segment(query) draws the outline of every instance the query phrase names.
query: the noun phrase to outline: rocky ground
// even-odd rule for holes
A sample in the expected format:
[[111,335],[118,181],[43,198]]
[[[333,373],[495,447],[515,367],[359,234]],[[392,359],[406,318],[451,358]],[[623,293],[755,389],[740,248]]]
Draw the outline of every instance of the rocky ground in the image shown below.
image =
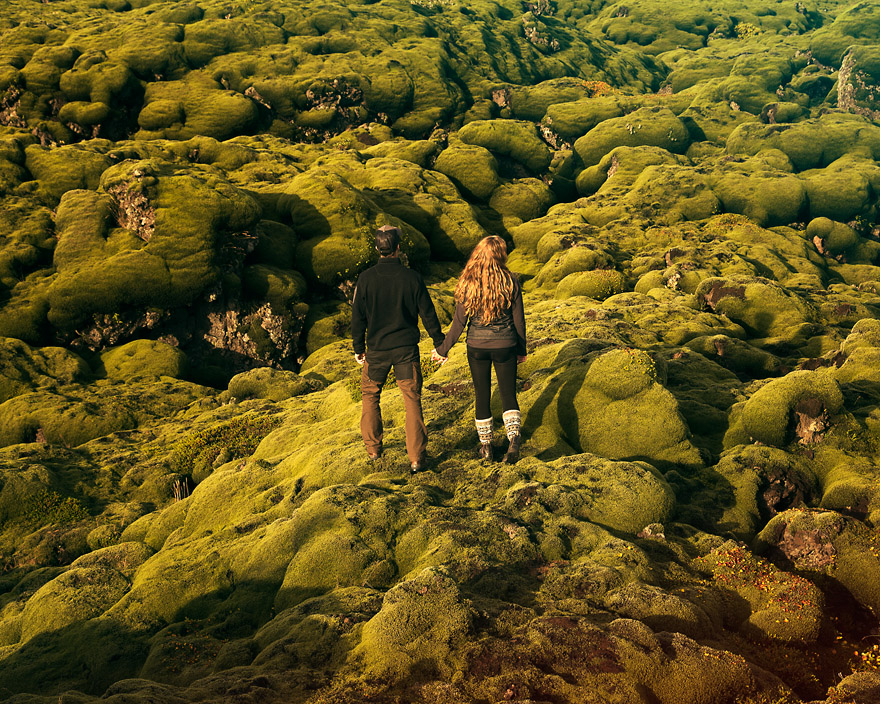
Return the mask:
[[[7,0],[0,9],[0,698],[19,704],[242,702],[362,703],[867,704],[880,701],[880,8],[872,2],[802,1],[404,0]],[[462,344],[441,369],[424,362],[430,469],[410,477],[403,445],[403,405],[395,390],[385,395],[386,454],[370,463],[360,441],[358,372],[347,339],[352,282],[374,259],[372,232],[388,223],[402,227],[407,261],[425,274],[444,325],[462,260],[481,236],[500,233],[514,246],[509,263],[524,283],[530,354],[519,370],[525,457],[512,467],[474,460],[473,399]]]

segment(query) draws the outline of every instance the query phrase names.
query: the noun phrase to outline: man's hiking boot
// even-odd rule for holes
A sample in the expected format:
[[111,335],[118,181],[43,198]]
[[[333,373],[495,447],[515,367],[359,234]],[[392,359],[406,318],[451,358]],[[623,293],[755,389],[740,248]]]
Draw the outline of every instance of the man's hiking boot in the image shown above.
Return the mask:
[[381,446],[375,450],[367,450],[367,453],[370,460],[374,461],[380,458],[382,453],[383,448]]
[[410,464],[410,471],[412,475],[413,475],[425,469],[427,462],[427,457],[423,456],[419,460],[415,461]]
[[481,442],[479,449],[479,457],[484,460],[492,461],[493,457],[493,449],[491,443],[487,442]]
[[502,461],[507,464],[514,464],[519,460],[520,442],[520,435],[518,434],[510,438],[509,445],[506,453],[504,456]]

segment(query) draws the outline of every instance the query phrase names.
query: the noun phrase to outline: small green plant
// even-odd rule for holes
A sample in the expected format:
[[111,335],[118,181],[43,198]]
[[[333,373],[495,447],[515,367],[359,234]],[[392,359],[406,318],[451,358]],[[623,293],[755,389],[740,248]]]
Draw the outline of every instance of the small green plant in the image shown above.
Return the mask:
[[26,519],[43,525],[54,523],[72,523],[87,518],[89,514],[85,507],[75,498],[63,496],[56,492],[48,489],[44,489],[26,501],[24,513]]
[[734,27],[734,31],[738,39],[747,39],[755,37],[761,34],[761,30],[753,24],[745,22],[740,22]]
[[225,448],[232,460],[246,457],[253,453],[261,440],[270,432],[280,424],[280,417],[265,415],[261,416],[245,415],[187,435],[173,446],[170,461],[174,471],[186,475],[191,474],[195,466],[213,462]]

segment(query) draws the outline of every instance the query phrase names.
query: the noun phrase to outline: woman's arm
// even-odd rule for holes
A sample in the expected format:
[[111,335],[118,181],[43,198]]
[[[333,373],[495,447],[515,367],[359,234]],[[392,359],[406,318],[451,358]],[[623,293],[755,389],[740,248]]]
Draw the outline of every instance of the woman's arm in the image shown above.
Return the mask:
[[437,353],[442,357],[447,357],[450,350],[460,336],[467,322],[467,315],[460,301],[456,301],[456,305],[453,319],[450,327],[442,344],[435,348]]

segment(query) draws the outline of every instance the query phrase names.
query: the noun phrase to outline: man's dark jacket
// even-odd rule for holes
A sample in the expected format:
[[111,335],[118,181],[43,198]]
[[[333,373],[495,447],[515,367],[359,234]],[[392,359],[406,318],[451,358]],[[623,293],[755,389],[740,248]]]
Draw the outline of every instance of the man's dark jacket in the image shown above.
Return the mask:
[[416,272],[404,266],[397,256],[381,258],[377,264],[361,273],[357,281],[353,302],[351,329],[355,354],[363,354],[367,347],[371,350],[386,350],[417,345],[419,341],[418,317],[421,317],[424,327],[436,346],[443,342],[444,338],[434,307],[422,277]]

